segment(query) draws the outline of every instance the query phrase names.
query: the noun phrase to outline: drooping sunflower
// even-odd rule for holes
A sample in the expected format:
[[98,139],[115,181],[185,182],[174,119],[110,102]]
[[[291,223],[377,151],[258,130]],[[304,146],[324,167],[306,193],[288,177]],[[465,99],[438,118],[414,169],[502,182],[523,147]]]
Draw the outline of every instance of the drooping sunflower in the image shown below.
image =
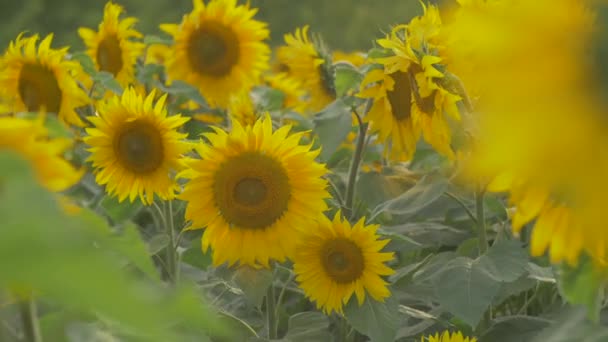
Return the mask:
[[134,82],[134,77],[136,60],[140,56],[144,49],[144,44],[134,40],[141,38],[142,34],[133,28],[138,19],[133,17],[119,18],[123,11],[122,7],[109,1],[105,6],[103,20],[98,27],[98,33],[88,28],[79,28],[78,33],[83,40],[87,48],[87,53],[93,60],[98,70],[111,73],[120,84],[125,87]]
[[326,189],[327,182],[323,177],[326,172],[325,166],[315,161],[320,150],[311,150],[311,145],[299,145],[303,133],[288,134],[292,126],[286,125],[273,132],[271,118],[267,116],[260,119],[252,126],[243,127],[238,121],[234,121],[230,134],[217,127],[214,132],[203,135],[209,140],[210,144],[199,144],[196,149],[201,159],[187,159],[188,168],[180,175],[189,180],[181,196],[187,203],[185,218],[192,221],[192,227],[205,229],[202,239],[202,247],[205,252],[210,246],[213,250],[213,264],[218,265],[225,263],[268,267],[271,259],[282,261],[293,256],[296,241],[294,234],[311,226],[311,217],[316,217],[327,208],[324,200],[330,196]]
[[212,106],[225,107],[232,95],[241,93],[257,82],[263,71],[268,68],[270,49],[264,42],[270,34],[265,23],[252,19],[258,9],[252,9],[247,5],[237,5],[236,0],[211,0],[206,5],[200,0],[193,0],[194,10],[183,17],[182,24],[163,24],[160,28],[174,37],[173,52],[166,64],[170,78],[185,81],[199,88],[201,92]]
[[284,96],[282,108],[293,110],[297,112],[303,112],[305,108],[305,104],[302,99],[305,93],[301,88],[300,83],[296,80],[289,77],[287,73],[281,72],[283,73],[276,73],[267,75],[263,78],[266,84],[271,87],[282,92]]
[[427,337],[422,337],[421,342],[477,342],[477,338],[466,337],[460,332],[454,332],[451,334],[447,330],[441,334],[437,333],[434,335],[430,335]]
[[384,263],[393,258],[393,252],[380,252],[390,240],[386,239],[380,240],[376,232],[378,225],[365,225],[363,218],[351,227],[347,220],[343,220],[339,211],[332,221],[322,216],[316,229],[308,229],[301,234],[294,259],[294,270],[296,277],[307,297],[316,302],[316,306],[328,315],[333,311],[343,313],[343,307],[355,293],[359,305],[363,304],[366,293],[375,300],[382,301],[391,294],[383,277],[395,272]]
[[336,93],[334,83],[334,72],[330,56],[324,51],[322,45],[319,43],[314,44],[310,39],[308,33],[309,26],[305,26],[297,29],[294,34],[286,34],[284,38],[286,45],[280,48],[277,54],[277,58],[280,65],[284,65],[287,71],[288,75],[296,80],[301,84],[308,94],[307,106],[310,111],[319,111],[336,99]]
[[52,34],[45,37],[37,48],[38,34],[27,38],[20,34],[10,45],[0,60],[0,99],[5,101],[3,108],[13,113],[26,111],[31,112],[43,111],[57,114],[60,120],[66,123],[84,127],[84,123],[74,109],[88,103],[88,96],[78,85],[76,81],[83,74],[82,67],[77,62],[66,60],[68,48],[55,49],[51,48]]
[[64,138],[50,138],[47,129],[45,128],[41,117],[35,120],[15,117],[0,117],[0,150],[8,150],[16,153],[30,163],[39,182],[50,191],[57,192],[65,190],[78,182],[83,174],[82,170],[75,169],[63,156],[64,152],[72,145],[72,140]]
[[[389,37],[378,40],[378,44],[392,53],[391,56],[372,59],[383,68],[375,69],[368,73],[362,83],[362,90],[359,96],[365,98],[371,98],[374,102],[367,118],[373,128],[378,131],[381,140],[390,141],[390,157],[399,160],[409,160],[415,151],[416,143],[420,135],[440,153],[453,159],[455,156],[451,146],[452,134],[448,118],[456,121],[460,120],[457,104],[461,97],[443,88],[440,81],[445,75],[440,64],[442,60],[432,48],[433,44],[424,44],[419,41],[425,37],[434,38],[435,30],[420,22],[436,23],[435,19],[426,21],[425,16],[435,16],[436,7],[429,5],[430,11],[426,6],[423,18],[413,18],[414,26],[402,25],[394,27]],[[410,44],[410,37],[414,37],[413,41],[414,45]]]
[[88,117],[95,127],[87,129],[88,136],[83,139],[90,147],[91,156],[89,158],[96,170],[96,181],[101,185],[106,185],[106,191],[122,201],[128,197],[131,202],[138,196],[144,204],[152,204],[155,193],[162,199],[173,199],[178,186],[171,173],[182,169],[180,158],[191,146],[182,140],[187,136],[175,130],[189,120],[181,115],[168,116],[165,105],[166,95],[161,96],[155,103],[155,90],[146,97],[139,94],[132,88],[127,88],[121,96],[114,96],[98,104],[98,116]]

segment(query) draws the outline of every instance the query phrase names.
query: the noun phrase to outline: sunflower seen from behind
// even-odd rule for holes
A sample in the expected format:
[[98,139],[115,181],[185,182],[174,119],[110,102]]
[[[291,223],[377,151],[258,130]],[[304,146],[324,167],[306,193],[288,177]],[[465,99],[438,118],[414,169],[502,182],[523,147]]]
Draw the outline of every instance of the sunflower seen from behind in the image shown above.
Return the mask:
[[477,342],[477,338],[466,337],[460,332],[455,332],[451,333],[447,331],[442,332],[444,333],[435,333],[435,335],[431,335],[421,338],[421,342]]
[[28,162],[32,167],[38,182],[50,191],[57,192],[63,191],[79,182],[83,174],[83,170],[78,170],[64,158],[64,153],[72,146],[72,140],[65,138],[51,138],[48,131],[44,125],[42,116],[34,120],[16,117],[0,117],[0,151],[12,151]]
[[144,49],[144,44],[135,40],[142,38],[142,34],[133,28],[138,19],[133,17],[119,18],[123,12],[123,8],[119,5],[109,2],[105,5],[103,20],[98,27],[98,31],[96,32],[88,28],[78,28],[78,34],[83,40],[87,48],[87,53],[95,63],[97,70],[111,73],[121,86],[125,87],[135,81],[135,66],[137,59],[142,53]]
[[247,5],[237,5],[236,0],[212,0],[205,4],[200,0],[193,0],[194,10],[183,17],[181,24],[163,24],[160,28],[174,38],[173,52],[166,61],[169,78],[187,82],[198,88],[212,106],[225,107],[229,101],[231,96],[243,92],[259,81],[262,72],[268,68],[270,50],[264,41],[270,36],[266,24],[252,18],[258,12]]
[[5,53],[0,59],[0,98],[4,103],[2,110],[13,113],[24,112],[44,112],[57,114],[62,122],[84,127],[84,123],[76,112],[76,108],[86,105],[90,101],[85,91],[79,87],[76,80],[84,74],[81,66],[77,62],[66,59],[68,48],[55,49],[51,48],[53,34],[46,36],[38,46],[39,35],[34,35],[27,38],[21,33],[9,46]]
[[343,308],[354,294],[360,307],[366,299],[366,294],[379,302],[390,296],[387,282],[381,277],[390,275],[395,272],[384,263],[393,259],[393,252],[380,252],[391,241],[387,239],[380,240],[377,232],[378,225],[365,225],[363,218],[352,226],[349,222],[340,218],[342,213],[338,212],[332,221],[321,215],[318,227],[304,230],[299,239],[294,259],[294,270],[296,278],[307,297],[314,301],[318,309],[322,309],[326,314],[330,314],[334,311],[343,314]]
[[201,143],[195,148],[201,159],[186,159],[187,169],[180,174],[188,180],[180,197],[187,202],[185,217],[192,222],[192,228],[205,228],[202,238],[202,251],[213,248],[213,265],[220,265],[224,263],[268,267],[271,260],[283,261],[292,256],[295,249],[296,235],[299,230],[313,229],[314,225],[310,220],[328,208],[324,200],[330,196],[326,190],[327,182],[323,177],[327,171],[324,165],[314,161],[320,151],[311,149],[311,145],[303,145],[299,143],[304,133],[288,134],[292,126],[286,125],[273,132],[271,119],[268,115],[257,120],[255,124],[243,127],[238,121],[234,121],[230,134],[219,128],[203,135],[210,143]]
[[286,34],[284,38],[286,45],[281,47],[277,51],[277,57],[279,65],[283,66],[287,72],[289,76],[299,82],[307,93],[307,97],[306,106],[309,111],[315,112],[320,110],[336,99],[336,92],[334,84],[334,72],[330,56],[324,51],[321,43],[311,41],[308,32],[309,26],[296,29],[295,33]]
[[106,186],[107,192],[122,201],[128,198],[132,203],[138,196],[144,204],[152,204],[155,194],[166,200],[173,199],[178,186],[172,174],[182,169],[180,159],[191,147],[184,140],[187,135],[176,130],[189,119],[178,115],[168,115],[165,104],[166,94],[155,101],[155,90],[145,97],[132,88],[128,88],[121,96],[114,96],[98,104],[98,115],[88,118],[95,127],[87,128],[88,137],[83,138],[91,153],[89,159],[95,169],[97,183]]

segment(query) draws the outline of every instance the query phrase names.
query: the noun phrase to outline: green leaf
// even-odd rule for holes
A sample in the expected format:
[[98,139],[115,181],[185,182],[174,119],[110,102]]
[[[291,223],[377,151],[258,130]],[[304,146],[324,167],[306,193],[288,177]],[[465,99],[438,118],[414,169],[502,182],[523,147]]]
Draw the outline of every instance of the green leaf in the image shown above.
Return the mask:
[[364,302],[360,307],[354,295],[344,309],[345,316],[350,324],[359,332],[368,336],[373,342],[393,342],[395,338],[399,325],[398,304],[395,298],[391,297],[387,298],[384,303],[374,300],[367,295]]
[[140,83],[145,84],[149,84],[153,82],[157,76],[162,74],[164,70],[164,66],[155,64],[146,64],[142,66],[138,66],[137,78]]
[[163,250],[169,245],[170,241],[170,237],[165,233],[159,233],[150,238],[147,243],[147,250],[149,255],[155,255],[162,251]]
[[141,210],[143,206],[141,202],[137,199],[133,202],[126,200],[119,202],[115,196],[105,196],[101,201],[100,205],[104,212],[115,224],[122,223],[131,219]]
[[554,323],[539,332],[534,338],[529,341],[536,342],[603,342],[608,340],[608,328],[604,325],[594,324],[587,319],[588,314],[585,310],[580,308],[576,309],[570,309],[560,313]]
[[369,219],[370,221],[381,213],[386,212],[395,215],[401,215],[405,217],[411,217],[437,199],[446,191],[448,184],[447,179],[435,177],[428,175],[421,180],[413,187],[401,195],[393,199],[387,201],[377,206],[373,211]]
[[77,61],[81,65],[83,69],[88,75],[93,76],[97,74],[97,70],[96,70],[94,62],[91,58],[90,56],[83,52],[78,52],[71,55],[71,59]]
[[598,269],[593,263],[591,259],[585,256],[580,258],[579,263],[576,267],[571,267],[566,264],[562,265],[559,274],[559,278],[558,287],[562,296],[571,304],[580,304],[587,308],[590,319],[596,322],[599,320],[599,314],[602,307],[603,296],[604,280]]
[[468,233],[457,229],[447,225],[435,222],[417,222],[413,223],[408,223],[400,225],[388,226],[383,226],[383,230],[394,232],[408,237],[425,247],[438,246],[457,246],[467,238]]
[[257,307],[261,307],[264,298],[270,285],[272,284],[273,276],[272,272],[267,269],[256,269],[246,266],[240,266],[234,273],[232,279],[238,288],[242,290],[248,302]]
[[528,262],[526,269],[528,273],[528,277],[535,280],[542,282],[552,283],[556,283],[555,275],[552,267],[542,267],[532,262]]
[[104,71],[100,71],[93,75],[92,76],[93,81],[101,85],[104,89],[108,89],[118,95],[122,94],[123,90],[119,83],[116,80],[111,73]]
[[166,45],[170,45],[172,44],[172,40],[167,38],[163,38],[158,36],[152,35],[146,35],[143,40],[143,43],[147,45],[159,44]]
[[359,84],[363,78],[363,76],[352,64],[348,63],[341,62],[335,64],[335,85],[336,89],[337,97],[341,97],[349,92],[347,91],[358,88]]
[[201,94],[199,90],[187,83],[180,81],[174,80],[169,87],[159,83],[156,86],[161,90],[169,94],[177,96],[181,96],[193,101],[205,108],[209,107],[207,102]]
[[321,160],[325,161],[329,159],[338,148],[345,140],[352,127],[352,120],[350,110],[339,100],[337,100],[316,116],[314,120],[314,130],[318,136],[322,148],[320,156]]
[[531,341],[538,333],[542,329],[550,325],[551,321],[543,318],[526,316],[510,316],[506,317],[502,317],[494,321],[492,326],[480,337],[480,342],[512,342]]
[[517,279],[525,273],[528,263],[528,254],[519,241],[513,240],[501,239],[494,243],[488,251],[477,260],[477,264],[484,269],[486,273],[493,277],[496,281],[511,282]]
[[449,262],[447,266],[435,277],[433,281],[437,297],[441,305],[447,310],[471,326],[475,327],[499,290],[501,283],[497,281],[483,268],[475,260],[464,257],[459,257]]
[[288,325],[288,330],[284,340],[291,342],[305,342],[328,341],[332,338],[328,330],[329,326],[329,321],[326,315],[319,312],[301,312],[295,314],[289,318]]
[[272,111],[281,109],[283,105],[285,98],[285,94],[279,90],[266,86],[257,86],[252,90],[251,95],[253,102],[259,106],[262,111]]
[[192,246],[183,253],[181,257],[181,261],[202,270],[207,270],[212,263],[212,254],[209,249],[206,254],[202,252],[201,245],[199,241],[195,241]]

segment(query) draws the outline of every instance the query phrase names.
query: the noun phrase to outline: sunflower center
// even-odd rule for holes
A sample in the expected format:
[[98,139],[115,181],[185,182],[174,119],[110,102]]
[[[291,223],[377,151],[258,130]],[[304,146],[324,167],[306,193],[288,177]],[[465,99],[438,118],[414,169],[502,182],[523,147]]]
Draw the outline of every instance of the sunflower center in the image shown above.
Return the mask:
[[396,120],[400,121],[409,119],[411,115],[411,107],[412,95],[410,79],[407,72],[397,71],[391,75],[395,83],[394,84],[393,90],[387,91],[387,96],[392,109],[393,116]]
[[364,258],[361,250],[353,241],[343,238],[337,238],[326,242],[322,249],[322,260],[323,268],[330,278],[341,284],[350,283],[360,278],[363,273],[364,265]]
[[145,121],[137,120],[127,124],[119,133],[114,140],[114,150],[117,158],[121,165],[130,171],[135,173],[142,174],[150,173],[156,171],[161,165],[163,161],[163,148],[161,135],[157,128]]
[[188,59],[193,69],[198,73],[206,76],[217,77],[222,77],[230,73],[232,69],[237,63],[239,59],[239,42],[237,37],[233,30],[220,23],[212,21],[209,21],[202,24],[191,36],[188,43],[187,53]]
[[43,108],[47,111],[55,113],[59,113],[61,104],[62,93],[57,80],[53,72],[45,66],[38,64],[24,64],[20,71],[18,85],[19,96],[25,105],[28,111],[34,112]]
[[120,71],[123,67],[122,52],[118,38],[114,35],[109,35],[102,40],[99,44],[97,50],[97,60],[100,70],[108,72],[116,76]]
[[229,158],[217,170],[214,177],[214,199],[224,219],[233,226],[246,229],[265,229],[281,218],[287,208],[291,194],[288,176],[284,167],[278,160],[258,152],[246,152],[239,155]]

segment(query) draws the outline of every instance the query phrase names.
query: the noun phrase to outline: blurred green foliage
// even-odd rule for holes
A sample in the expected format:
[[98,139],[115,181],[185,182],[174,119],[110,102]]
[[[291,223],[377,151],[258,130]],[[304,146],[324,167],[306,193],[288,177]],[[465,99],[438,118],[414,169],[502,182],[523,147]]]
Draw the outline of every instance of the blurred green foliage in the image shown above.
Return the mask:
[[[407,22],[413,16],[421,13],[421,7],[418,0],[336,0],[332,1],[316,0],[297,1],[289,0],[251,0],[251,5],[259,8],[258,19],[269,22],[271,31],[271,43],[275,45],[280,44],[285,33],[293,31],[297,27],[307,24],[311,24],[311,30],[322,34],[332,48],[349,51],[355,49],[366,50],[371,47],[372,41],[394,24]],[[43,34],[55,33],[55,46],[66,45],[72,46],[74,51],[83,49],[83,45],[77,34],[77,28],[83,26],[96,28],[102,17],[105,0],[84,1],[76,0],[2,0],[0,4],[0,45],[4,48],[19,32],[26,31]],[[192,9],[192,0],[116,0],[126,8],[128,15],[139,17],[138,29],[147,34],[159,34],[158,24],[164,23],[178,22],[184,14]]]

